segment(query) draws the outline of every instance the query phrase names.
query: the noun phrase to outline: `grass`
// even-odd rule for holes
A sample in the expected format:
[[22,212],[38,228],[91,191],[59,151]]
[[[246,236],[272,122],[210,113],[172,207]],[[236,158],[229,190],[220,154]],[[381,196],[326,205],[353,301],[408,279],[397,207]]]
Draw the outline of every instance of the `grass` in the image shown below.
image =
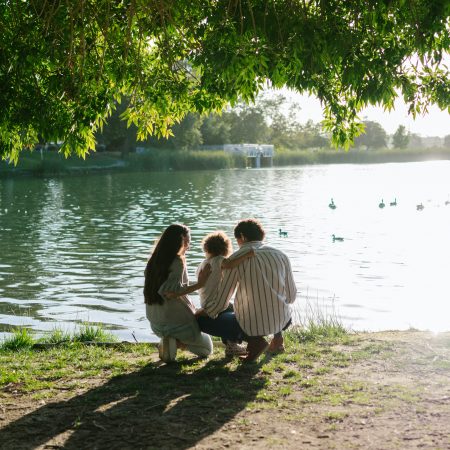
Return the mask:
[[84,323],[81,327],[79,331],[75,333],[72,339],[75,342],[85,343],[86,342],[112,342],[117,341],[113,334],[105,331],[101,326],[97,326]]
[[[206,403],[212,398],[226,398],[230,412],[238,405],[250,411],[289,408],[295,396],[299,405],[320,403],[331,408],[349,405],[371,405],[373,392],[364,381],[341,380],[337,373],[352,364],[356,364],[364,358],[370,359],[390,350],[385,345],[374,342],[368,343],[349,333],[334,313],[320,313],[310,306],[309,313],[295,319],[299,323],[286,332],[286,352],[272,357],[267,356],[258,364],[244,366],[236,359],[223,359],[224,349],[219,347],[210,359],[193,359],[191,355],[181,351],[176,363],[158,367],[155,347],[149,343],[106,348],[101,346],[84,346],[83,342],[92,341],[103,342],[112,340],[111,335],[95,325],[83,324],[77,332],[71,334],[55,329],[46,337],[36,340],[26,328],[19,329],[0,345],[0,389],[30,395],[35,399],[45,399],[57,395],[69,396],[87,386],[95,380],[106,380],[126,374],[138,374],[137,378],[130,378],[130,383],[138,383],[136,389],[140,389],[142,377],[151,375],[156,405],[159,394],[164,398],[176,382],[177,390],[188,392],[192,402]],[[329,408],[324,417],[326,421],[336,423],[345,419],[345,414]],[[395,398],[402,401],[414,401],[414,397],[396,387]],[[59,344],[37,351],[32,348],[36,342]],[[131,391],[135,389],[134,385],[126,388]]]
[[294,311],[293,319],[294,325],[285,332],[285,336],[288,341],[309,342],[313,342],[323,340],[329,340],[346,341],[349,335],[349,330],[344,326],[335,309],[333,304],[332,308],[321,307],[316,303],[314,304],[307,300],[304,312]]
[[100,325],[92,325],[88,323],[83,323],[77,331],[72,334],[60,329],[56,328],[49,334],[37,339],[34,333],[25,327],[21,327],[14,329],[12,335],[4,339],[0,346],[0,351],[8,351],[16,352],[29,349],[38,344],[45,345],[57,345],[64,344],[68,345],[76,343],[97,342],[115,342],[117,340],[113,334],[105,331]]
[[[447,404],[433,403],[430,408],[424,401],[431,393],[408,378],[432,352],[418,352],[415,344],[408,344],[408,354],[403,354],[407,340],[384,341],[378,334],[356,334],[344,329],[336,315],[318,316],[315,312],[286,334],[286,352],[275,356],[264,356],[257,364],[243,365],[236,359],[225,359],[223,347],[218,346],[210,359],[197,359],[187,352],[180,351],[176,363],[162,365],[158,360],[156,348],[151,344],[119,345],[110,348],[83,345],[55,329],[47,338],[62,344],[37,351],[28,347],[16,352],[0,347],[0,400],[12,418],[18,406],[26,411],[25,418],[13,419],[18,440],[25,426],[35,424],[42,430],[50,430],[45,442],[58,434],[58,445],[64,442],[61,433],[81,427],[80,439],[88,435],[98,442],[119,426],[123,429],[148,430],[144,437],[163,436],[160,448],[194,447],[202,438],[212,438],[205,445],[213,448],[218,438],[214,433],[220,429],[233,448],[252,443],[260,434],[264,434],[263,446],[271,439],[288,438],[283,447],[288,446],[291,430],[313,436],[332,430],[347,430],[351,439],[356,430],[370,429],[359,425],[385,413],[395,417],[405,416],[401,427],[409,426],[409,411],[443,411]],[[398,362],[411,363],[411,354],[414,360],[404,384],[396,366]],[[445,383],[447,372],[437,371],[436,382]],[[432,346],[445,360],[444,348],[432,342]],[[280,425],[282,431],[273,433],[269,420]],[[132,442],[136,448],[146,446],[148,441]],[[378,375],[380,370],[386,374],[381,384]],[[81,441],[70,441],[71,446],[78,448]],[[384,354],[392,354],[390,362],[384,360]],[[30,412],[32,404],[34,409],[38,400],[41,406]],[[35,449],[45,441],[36,441]],[[320,323],[314,323],[314,318],[321,317]],[[422,360],[415,361],[417,354]],[[426,349],[426,341],[421,348]]]
[[31,348],[35,343],[33,336],[27,328],[19,328],[14,330],[12,336],[5,338],[5,339],[0,346],[0,350],[13,351],[17,351]]
[[[154,347],[148,344],[139,344],[122,348],[106,348],[95,346],[86,347],[82,343],[91,342],[112,342],[114,337],[97,325],[84,324],[73,334],[55,328],[49,335],[37,339],[26,327],[15,330],[12,336],[4,340],[0,345],[0,386],[14,385],[24,392],[31,392],[38,398],[49,396],[61,389],[61,383],[70,391],[78,388],[81,379],[111,376],[140,369],[148,363],[149,352],[155,354]],[[272,358],[267,358],[261,366],[256,368],[258,376],[249,383],[258,391],[250,403],[257,407],[264,403],[264,408],[271,408],[290,395],[294,385],[298,384],[301,388],[308,389],[317,384],[317,379],[326,375],[331,371],[333,363],[339,368],[343,357],[337,352],[330,357],[330,339],[341,342],[345,331],[336,321],[320,316],[323,323],[313,325],[313,317],[308,320],[308,328],[293,327],[292,331],[286,333],[287,352]],[[194,383],[200,383],[199,388],[193,397],[204,400],[216,394],[216,383],[221,384],[221,392],[236,400],[242,398],[245,392],[235,383],[235,379],[248,369],[244,367],[235,359],[222,364],[223,349],[217,349],[210,365],[203,360],[193,360],[182,351],[176,364],[167,366],[168,375],[181,372],[188,376],[195,375]],[[47,347],[40,347],[40,352],[33,349],[34,344],[54,344]],[[170,378],[162,381],[162,385],[170,385]],[[328,368],[322,372],[316,368],[323,366]],[[303,377],[305,372],[310,374],[308,378]],[[328,342],[322,342],[325,335]]]
[[293,150],[277,149],[273,162],[275,166],[316,164],[356,164],[360,163],[365,164],[374,163],[397,162],[406,162],[423,161],[436,159],[437,160],[441,159],[445,160],[450,159],[450,149],[444,148],[434,148],[432,149],[380,149],[363,151],[355,149],[350,149],[349,151],[330,149],[324,149],[313,151],[306,149]]

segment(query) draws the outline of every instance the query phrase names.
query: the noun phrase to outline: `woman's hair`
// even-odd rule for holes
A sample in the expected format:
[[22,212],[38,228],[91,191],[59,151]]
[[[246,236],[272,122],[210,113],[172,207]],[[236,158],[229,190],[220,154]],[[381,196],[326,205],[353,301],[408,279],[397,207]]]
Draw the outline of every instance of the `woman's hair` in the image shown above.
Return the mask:
[[203,239],[202,244],[203,250],[208,253],[214,256],[217,256],[221,255],[227,257],[232,253],[232,246],[231,241],[227,235],[223,231],[219,230],[209,234]]
[[169,267],[177,256],[183,244],[183,238],[189,237],[189,228],[181,224],[172,224],[166,228],[160,237],[150,258],[147,263],[145,271],[144,300],[146,304],[162,304],[164,300],[157,292],[167,278],[169,273]]
[[245,237],[247,241],[262,241],[265,236],[265,232],[261,224],[258,220],[253,218],[252,218],[242,220],[238,223],[234,229],[234,234],[235,238],[240,238],[242,234]]

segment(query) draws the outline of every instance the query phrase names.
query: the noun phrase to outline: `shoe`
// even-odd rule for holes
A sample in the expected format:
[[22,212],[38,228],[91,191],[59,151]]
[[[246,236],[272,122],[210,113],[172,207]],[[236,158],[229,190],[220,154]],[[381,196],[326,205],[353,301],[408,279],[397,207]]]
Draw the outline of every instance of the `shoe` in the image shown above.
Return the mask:
[[244,363],[248,363],[255,362],[259,357],[262,354],[268,349],[269,345],[266,340],[262,337],[251,337],[248,341],[247,352],[247,356],[244,358],[242,358]]
[[158,348],[159,350],[159,356],[162,361],[167,363],[175,361],[177,352],[177,344],[176,339],[168,336],[161,338]]
[[247,355],[247,351],[246,347],[241,345],[236,342],[232,342],[228,341],[225,346],[225,356],[228,357],[241,356],[245,356]]
[[274,355],[276,354],[280,354],[285,352],[284,342],[283,337],[274,337],[270,343],[270,344],[267,350],[267,353]]

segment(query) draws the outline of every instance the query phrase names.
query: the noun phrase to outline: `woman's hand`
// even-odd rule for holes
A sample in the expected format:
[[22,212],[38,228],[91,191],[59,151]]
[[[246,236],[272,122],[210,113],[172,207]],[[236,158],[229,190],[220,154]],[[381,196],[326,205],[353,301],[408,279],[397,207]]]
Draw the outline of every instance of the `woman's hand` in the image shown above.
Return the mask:
[[201,309],[197,309],[195,313],[195,317],[207,317],[207,313],[205,312],[203,308],[199,308]]
[[212,272],[211,265],[208,263],[201,269],[198,275],[198,279],[197,284],[200,286],[198,287],[203,287],[211,273]]
[[175,291],[166,291],[164,292],[163,293],[164,297],[171,298],[176,298],[180,296],[180,293],[179,293]]

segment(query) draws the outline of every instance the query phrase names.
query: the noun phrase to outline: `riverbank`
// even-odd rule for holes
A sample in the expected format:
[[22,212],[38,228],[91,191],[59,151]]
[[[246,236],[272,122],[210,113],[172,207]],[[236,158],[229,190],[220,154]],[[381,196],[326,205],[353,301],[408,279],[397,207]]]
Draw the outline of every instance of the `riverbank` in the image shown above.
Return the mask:
[[121,345],[110,347],[74,345],[43,350],[0,351],[0,441],[4,449],[69,448],[126,449],[130,448],[199,449],[224,448],[255,449],[313,448],[330,449],[355,448],[376,449],[411,448],[450,448],[450,333],[435,334],[415,331],[354,334],[338,333],[327,337],[297,333],[288,334],[286,354],[262,358],[258,364],[242,365],[236,360],[224,360],[223,349],[217,347],[212,358],[198,361],[183,351],[176,363],[168,365],[159,362],[155,347],[147,344]]
[[[0,177],[23,175],[48,176],[69,175],[104,172],[168,171],[173,170],[211,170],[241,168],[246,168],[245,156],[216,151],[189,151],[154,150],[142,153],[130,153],[123,156],[119,153],[107,152],[92,153],[84,160],[77,157],[66,158],[55,151],[22,152],[17,167],[0,160]],[[438,148],[440,149],[404,149],[398,150],[392,149],[364,151],[352,149],[348,151],[328,150],[311,151],[307,150],[278,150],[273,159],[273,166],[328,164],[362,164],[396,162],[416,162],[432,160],[450,160],[450,149]]]

